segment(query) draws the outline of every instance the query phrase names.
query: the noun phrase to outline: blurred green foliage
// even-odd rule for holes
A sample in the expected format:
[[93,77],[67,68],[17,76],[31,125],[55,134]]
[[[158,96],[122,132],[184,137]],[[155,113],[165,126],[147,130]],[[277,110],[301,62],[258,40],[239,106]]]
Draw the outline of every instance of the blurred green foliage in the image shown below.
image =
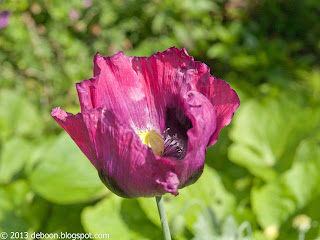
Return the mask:
[[[58,106],[75,113],[80,111],[74,83],[92,77],[92,57],[98,50],[101,55],[109,56],[121,50],[127,55],[147,56],[172,46],[185,47],[195,60],[205,62],[211,69],[212,74],[229,82],[240,96],[241,104],[230,126],[223,129],[216,145],[208,149],[205,172],[197,183],[180,191],[179,197],[165,196],[167,213],[174,240],[192,239],[199,240],[206,239],[259,240],[276,239],[287,240],[298,239],[299,230],[309,240],[320,239],[320,173],[320,39],[320,2],[316,0],[297,1],[265,0],[197,0],[120,0],[98,1],[54,0],[39,1],[23,0],[0,1],[0,11],[8,11],[12,13],[7,27],[0,30],[0,231],[14,231],[31,232],[109,233],[111,239],[161,239],[161,228],[154,199],[121,199],[109,192],[100,181],[93,167],[67,135],[50,116],[51,108]],[[299,223],[293,228],[293,220]]]

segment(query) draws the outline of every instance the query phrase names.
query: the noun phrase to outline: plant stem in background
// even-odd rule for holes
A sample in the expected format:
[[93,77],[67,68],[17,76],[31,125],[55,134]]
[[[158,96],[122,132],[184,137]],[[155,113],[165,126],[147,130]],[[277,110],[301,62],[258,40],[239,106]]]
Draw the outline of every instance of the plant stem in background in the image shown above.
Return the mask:
[[166,240],[171,240],[170,230],[169,227],[166,214],[163,200],[162,196],[156,196],[156,201],[160,217],[162,227],[164,238]]

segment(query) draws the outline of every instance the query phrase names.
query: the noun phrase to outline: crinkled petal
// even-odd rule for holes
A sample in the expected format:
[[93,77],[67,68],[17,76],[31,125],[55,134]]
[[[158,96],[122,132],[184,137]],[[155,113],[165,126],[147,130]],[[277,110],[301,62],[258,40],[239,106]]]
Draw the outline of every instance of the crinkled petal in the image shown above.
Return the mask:
[[57,122],[70,136],[78,146],[85,155],[96,168],[97,166],[97,157],[96,157],[94,149],[93,149],[86,125],[83,120],[82,114],[80,113],[74,115],[70,113],[64,111],[58,107],[53,109],[51,115]]
[[215,132],[210,139],[209,146],[214,144],[218,140],[218,135],[222,127],[229,124],[235,111],[238,107],[240,103],[239,99],[235,91],[231,89],[228,83],[211,75],[208,66],[200,62],[194,61],[193,57],[189,56],[185,49],[179,49],[172,47],[161,53],[157,53],[149,57],[128,57],[120,52],[111,57],[102,57],[97,54],[94,59],[94,78],[77,84],[78,93],[82,109],[100,107],[105,104],[108,109],[112,110],[116,116],[129,123],[131,127],[137,131],[147,129],[156,129],[162,132],[165,128],[165,120],[166,108],[174,105],[181,92],[185,92],[191,90],[198,91],[208,98],[214,107],[217,115],[217,127]]
[[[198,92],[194,91],[190,91],[182,95],[183,106],[183,110],[192,123],[192,128],[188,130],[187,134],[188,136],[188,143],[187,154],[183,159],[179,160],[173,158],[169,158],[175,167],[175,172],[179,178],[180,183],[178,188],[182,188],[195,182],[201,175],[203,171],[205,160],[206,149],[209,141],[216,128],[216,115],[215,110],[209,100],[205,96]],[[164,158],[161,159],[165,162]]]
[[222,128],[230,123],[233,116],[240,104],[239,98],[235,91],[232,89],[228,83],[220,79],[216,79],[214,76],[210,76],[205,80],[199,81],[197,85],[198,90],[203,94],[210,100],[214,107],[216,111],[217,117],[217,126],[216,130],[210,139],[208,146],[214,145],[217,142],[219,133]]
[[208,98],[211,103],[216,114],[216,130],[212,135],[208,144],[209,146],[214,144],[218,140],[218,135],[222,127],[230,123],[233,115],[240,103],[239,99],[235,91],[231,89],[229,84],[222,80],[210,75],[210,70],[206,64],[200,62],[194,61],[193,57],[189,56],[184,48],[180,50],[174,47],[172,47],[161,53],[157,53],[148,58],[144,57],[131,57],[132,66],[141,80],[145,82],[154,98],[157,99],[157,103],[156,107],[160,108],[164,106],[174,105],[177,100],[177,96],[182,92],[193,90],[201,93]]
[[155,177],[156,182],[163,186],[163,189],[167,192],[172,194],[176,196],[179,194],[177,189],[179,185],[180,182],[176,174],[172,172],[169,171],[168,173],[167,171],[165,176],[162,176],[158,175],[158,177]]
[[129,125],[120,123],[114,114],[108,109],[99,109],[88,109],[83,113],[83,117],[91,136],[91,142],[95,144],[95,149],[98,161],[97,168],[100,178],[109,189],[119,196],[128,198],[143,197],[151,197],[157,195],[163,195],[166,191],[176,195],[179,181],[175,173],[172,164],[166,162],[158,161],[150,148],[143,144],[137,135]]
[[132,68],[129,57],[127,57],[121,52],[120,52],[111,57],[102,57],[97,53],[94,59],[94,78],[76,84],[82,111],[89,108],[94,108],[105,107],[113,112],[117,117],[122,119],[122,121],[128,123],[135,131],[146,130],[146,128],[161,130],[160,125],[164,108],[156,108],[155,103],[155,98],[150,94],[149,88],[144,81],[141,81],[138,77],[136,73]]
[[141,80],[144,81],[149,88],[150,93],[157,101],[156,107],[160,107],[174,105],[181,92],[185,92],[192,89],[190,87],[190,82],[195,81],[193,72],[194,68],[194,63],[191,57],[189,57],[184,49],[182,50],[172,47],[161,53],[157,53],[149,57],[131,57],[132,66]]

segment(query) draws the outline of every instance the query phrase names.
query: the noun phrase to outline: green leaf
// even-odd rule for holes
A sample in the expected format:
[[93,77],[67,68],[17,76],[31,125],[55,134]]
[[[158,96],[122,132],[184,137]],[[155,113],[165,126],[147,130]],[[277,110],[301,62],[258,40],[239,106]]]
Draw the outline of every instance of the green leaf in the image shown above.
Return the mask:
[[43,126],[43,121],[40,116],[36,108],[26,99],[19,95],[15,92],[7,90],[0,90],[0,106],[6,106],[0,108],[0,137],[5,138],[12,136],[38,136],[42,132]]
[[54,144],[57,139],[57,136],[53,135],[49,136],[47,136],[40,138],[38,138],[32,142],[32,150],[29,158],[26,162],[25,166],[24,167],[24,173],[28,176],[30,176],[37,164],[43,161],[43,156],[47,155],[48,149]]
[[4,231],[8,232],[13,231],[27,231],[27,224],[23,218],[20,210],[27,207],[27,199],[29,192],[29,187],[25,180],[20,180],[5,186],[0,187],[0,231]]
[[297,202],[298,207],[301,208],[305,206],[315,197],[319,196],[320,192],[319,186],[320,184],[320,174],[319,176],[320,168],[320,145],[313,141],[309,140],[310,141],[305,141],[300,144],[297,150],[294,163],[292,167],[283,177],[284,183]]
[[0,160],[0,183],[5,184],[10,182],[14,176],[16,174],[20,171],[21,171],[26,162],[29,160],[32,150],[32,146],[30,143],[23,139],[19,138],[13,138],[13,139],[3,143]]
[[[299,143],[305,138],[313,134],[314,128],[320,117],[319,109],[302,108],[295,104],[283,101],[280,103],[267,99],[263,104],[253,100],[243,104],[237,113],[233,123],[233,127],[230,132],[230,137],[234,142],[230,147],[228,153],[230,160],[240,165],[245,167],[254,175],[268,181],[275,179],[279,173],[283,172],[290,168],[293,161],[295,151]],[[301,124],[306,122],[309,124]]]
[[319,197],[320,193],[318,187],[320,183],[320,177],[319,173],[320,169],[320,155],[319,144],[313,141],[309,140],[301,143],[298,148],[296,153],[294,162],[291,169],[275,181],[265,185],[259,189],[255,188],[252,191],[251,200],[254,212],[256,213],[258,221],[263,227],[267,227],[271,225],[279,226],[288,219],[288,217],[298,210],[308,205],[314,198]]
[[90,200],[98,197],[106,191],[106,187],[101,183],[96,170],[90,162],[66,133],[62,133],[53,144],[45,153],[43,151],[42,161],[38,162],[38,164],[31,173],[30,180],[31,185],[34,190],[43,197],[51,201],[58,203],[76,203]]
[[252,190],[251,197],[251,201],[253,210],[256,214],[258,221],[263,228],[274,225],[279,227],[296,209],[296,206],[294,200],[288,194],[284,192],[286,187],[277,182],[273,182],[275,183],[270,183],[266,185],[259,189],[255,188]]
[[[86,231],[93,234],[98,233],[109,233],[110,238],[119,239],[157,239],[162,239],[162,234],[161,230],[149,221],[140,207],[137,200],[133,199],[122,199],[112,194],[111,195],[93,206],[86,207],[83,211],[82,216],[82,223]],[[153,211],[157,212],[156,202],[155,202]]]

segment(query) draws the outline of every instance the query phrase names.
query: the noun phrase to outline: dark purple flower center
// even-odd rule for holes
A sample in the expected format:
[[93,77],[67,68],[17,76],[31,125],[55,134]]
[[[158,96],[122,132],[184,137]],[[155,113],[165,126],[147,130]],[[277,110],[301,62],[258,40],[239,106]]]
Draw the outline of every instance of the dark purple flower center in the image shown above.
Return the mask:
[[165,157],[174,157],[178,159],[183,159],[187,153],[188,143],[188,138],[187,131],[192,128],[192,124],[190,120],[184,113],[181,109],[177,108],[167,108],[166,115],[166,129],[163,134],[164,148],[164,152],[162,156]]

